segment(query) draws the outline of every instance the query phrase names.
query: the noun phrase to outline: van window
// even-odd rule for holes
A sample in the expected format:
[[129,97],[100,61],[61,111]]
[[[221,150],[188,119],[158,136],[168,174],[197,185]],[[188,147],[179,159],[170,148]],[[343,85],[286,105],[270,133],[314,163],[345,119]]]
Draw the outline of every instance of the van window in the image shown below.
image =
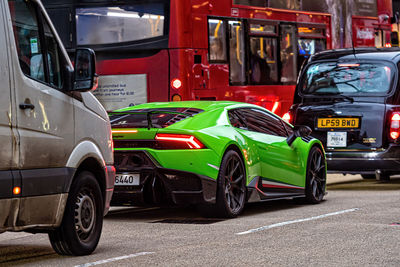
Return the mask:
[[14,34],[19,60],[20,66],[24,74],[36,80],[45,81],[44,68],[44,64],[42,60],[42,46],[39,33],[38,20],[37,21],[36,11],[32,3],[28,1],[16,0],[14,1],[8,1],[11,14]]
[[53,34],[47,21],[44,21],[43,26],[44,24],[44,29],[45,41],[47,49],[47,55],[49,67],[49,83],[54,86],[58,88],[61,88],[62,84],[61,75],[61,69],[59,51],[59,46],[55,38],[54,34]]
[[310,65],[308,68],[303,79],[301,90],[303,94],[353,94],[357,95],[380,94],[387,94],[390,90],[390,86],[393,73],[390,65],[382,63],[356,63],[358,62],[348,63],[326,62]]
[[[41,19],[37,17],[37,13],[33,3],[29,1],[17,0],[8,0],[13,26],[14,36],[20,65],[22,72],[33,79],[47,83],[54,87],[61,88],[62,86],[62,80],[60,60],[59,46],[53,33],[48,23],[42,15]],[[43,57],[44,53],[48,56]],[[44,39],[40,37],[44,35]]]

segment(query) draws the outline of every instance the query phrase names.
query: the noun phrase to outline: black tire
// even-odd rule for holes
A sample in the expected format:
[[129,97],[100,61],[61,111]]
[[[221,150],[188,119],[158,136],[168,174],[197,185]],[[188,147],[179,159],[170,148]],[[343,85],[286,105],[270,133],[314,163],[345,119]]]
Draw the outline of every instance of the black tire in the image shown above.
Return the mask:
[[238,153],[233,150],[228,150],[225,154],[222,160],[217,182],[217,187],[216,204],[212,205],[203,205],[199,207],[202,214],[207,217],[233,218],[238,216],[242,211],[244,207],[246,199],[246,187],[245,189],[246,178],[245,167],[242,159]]
[[103,220],[103,202],[101,190],[97,181],[92,173],[87,171],[83,171],[76,176],[71,186],[62,222],[59,228],[49,233],[49,237],[52,247],[59,255],[71,255],[78,256],[91,254],[96,248],[101,235]]
[[319,147],[315,146],[310,150],[307,166],[306,187],[305,189],[306,201],[312,204],[317,204],[322,201],[325,194],[326,186],[326,164],[324,155],[322,151]]
[[375,179],[376,177],[376,175],[374,174],[361,174],[361,177],[364,179]]

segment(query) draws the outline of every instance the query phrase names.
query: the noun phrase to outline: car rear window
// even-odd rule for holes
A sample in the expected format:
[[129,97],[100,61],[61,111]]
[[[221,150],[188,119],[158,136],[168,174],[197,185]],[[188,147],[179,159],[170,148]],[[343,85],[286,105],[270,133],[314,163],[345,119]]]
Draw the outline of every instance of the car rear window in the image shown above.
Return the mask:
[[[165,128],[175,123],[197,114],[204,110],[193,108],[158,108],[156,109],[143,109],[128,111],[118,112],[114,112],[110,113],[110,120],[112,128],[149,128],[147,127],[156,128]],[[149,117],[151,122],[151,125],[149,125]]]
[[359,63],[357,62],[351,63],[325,62],[310,65],[304,75],[302,80],[301,91],[304,94],[315,94],[319,95],[334,94],[363,95],[379,95],[386,94],[390,91],[394,70],[389,64],[381,63]]

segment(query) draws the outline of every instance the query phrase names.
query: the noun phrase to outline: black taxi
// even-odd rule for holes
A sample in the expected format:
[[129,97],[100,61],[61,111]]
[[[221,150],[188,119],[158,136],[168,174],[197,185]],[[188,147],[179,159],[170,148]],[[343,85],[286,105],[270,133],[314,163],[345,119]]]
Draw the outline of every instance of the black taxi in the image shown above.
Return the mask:
[[295,125],[307,125],[313,129],[313,136],[321,140],[324,145],[329,172],[337,172],[347,174],[361,174],[363,178],[375,178],[383,180],[388,180],[392,174],[400,174],[400,89],[399,79],[400,49],[396,48],[387,49],[369,48],[351,49],[345,49],[324,51],[311,57],[301,70],[294,96],[294,103],[285,118]]

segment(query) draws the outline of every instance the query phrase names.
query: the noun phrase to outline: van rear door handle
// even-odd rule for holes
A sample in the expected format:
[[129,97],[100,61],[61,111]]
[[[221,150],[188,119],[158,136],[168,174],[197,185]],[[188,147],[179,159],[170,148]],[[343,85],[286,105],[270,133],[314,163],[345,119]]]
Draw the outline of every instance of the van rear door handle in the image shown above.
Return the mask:
[[32,110],[36,107],[32,104],[28,103],[21,103],[20,105],[19,103],[19,108],[22,109],[32,109]]

